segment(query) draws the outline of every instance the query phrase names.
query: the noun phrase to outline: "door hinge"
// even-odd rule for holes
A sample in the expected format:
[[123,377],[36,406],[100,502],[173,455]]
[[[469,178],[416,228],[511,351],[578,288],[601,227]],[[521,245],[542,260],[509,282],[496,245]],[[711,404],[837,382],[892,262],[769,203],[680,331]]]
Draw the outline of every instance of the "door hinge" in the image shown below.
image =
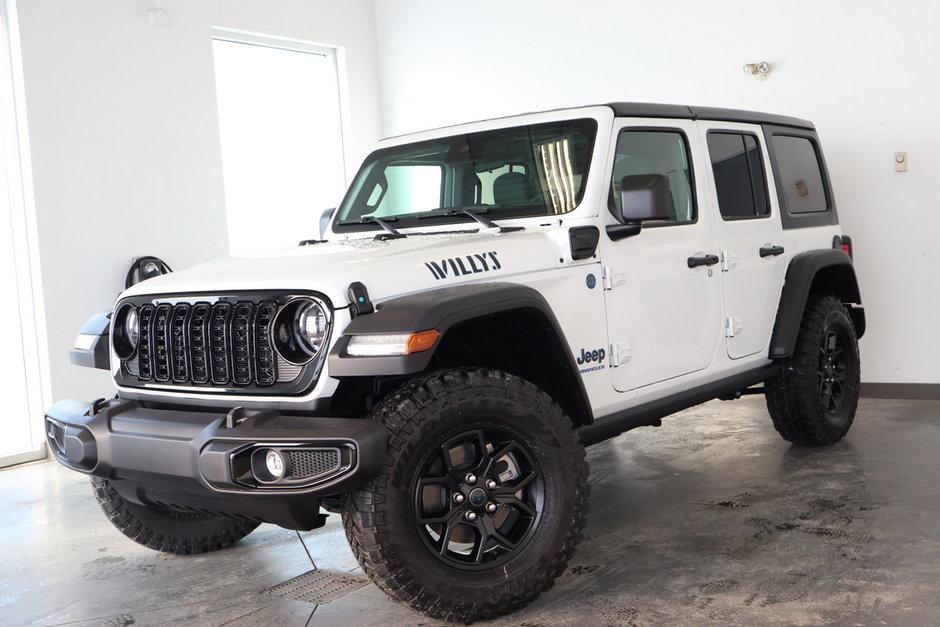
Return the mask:
[[621,342],[622,343],[612,343],[610,346],[610,354],[609,363],[611,367],[616,367],[629,361],[633,355],[629,344]]
[[602,282],[604,290],[610,290],[625,283],[624,273],[613,269],[609,266],[602,266]]
[[721,268],[722,272],[726,272],[737,266],[737,258],[736,254],[732,251],[726,250],[722,250],[720,255],[721,259]]
[[743,327],[741,318],[736,316],[728,316],[725,321],[725,335],[729,338],[734,337],[742,331]]

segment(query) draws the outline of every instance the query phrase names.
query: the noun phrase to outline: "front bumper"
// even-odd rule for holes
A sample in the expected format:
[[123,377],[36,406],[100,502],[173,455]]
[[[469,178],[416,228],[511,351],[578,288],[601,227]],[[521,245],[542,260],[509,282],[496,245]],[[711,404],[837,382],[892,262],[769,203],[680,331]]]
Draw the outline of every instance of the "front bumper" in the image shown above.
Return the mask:
[[[236,408],[226,414],[180,410],[150,409],[130,400],[114,399],[90,404],[69,400],[60,401],[46,412],[46,435],[51,451],[60,463],[75,470],[111,480],[118,493],[131,502],[209,512],[273,523],[291,529],[312,529],[323,522],[319,510],[319,497],[349,492],[379,473],[385,454],[385,431],[383,425],[372,420],[287,416],[274,411],[246,412]],[[253,453],[273,448],[297,458],[299,475],[278,483],[260,479],[252,463]]]

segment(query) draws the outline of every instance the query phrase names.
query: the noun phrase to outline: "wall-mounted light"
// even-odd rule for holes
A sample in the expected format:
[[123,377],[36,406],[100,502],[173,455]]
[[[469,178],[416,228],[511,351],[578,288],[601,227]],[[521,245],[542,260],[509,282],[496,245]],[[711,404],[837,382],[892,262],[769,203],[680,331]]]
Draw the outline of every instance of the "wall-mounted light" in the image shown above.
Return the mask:
[[148,11],[147,17],[150,28],[159,29],[167,29],[167,15],[166,11],[162,9],[161,0],[156,0],[156,7]]
[[767,62],[760,62],[758,63],[748,63],[743,66],[743,71],[747,74],[751,75],[762,81],[767,79],[772,69],[771,65]]

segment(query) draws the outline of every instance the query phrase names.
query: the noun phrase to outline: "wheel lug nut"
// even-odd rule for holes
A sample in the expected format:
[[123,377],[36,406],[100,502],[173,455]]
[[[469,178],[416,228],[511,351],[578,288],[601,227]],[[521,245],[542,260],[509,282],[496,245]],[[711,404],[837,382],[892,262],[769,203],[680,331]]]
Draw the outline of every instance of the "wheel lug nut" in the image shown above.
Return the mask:
[[477,478],[474,474],[470,473],[468,473],[465,478],[466,482],[470,484],[475,484],[477,480]]
[[476,512],[471,511],[467,511],[469,512],[466,512],[465,517],[467,520],[472,521],[476,520],[477,516]]
[[492,479],[488,479],[486,483],[487,488],[493,490],[491,489],[496,489],[497,485],[496,481]]
[[494,502],[489,502],[486,506],[486,510],[491,513],[495,512],[497,510],[497,506]]
[[461,503],[465,500],[465,496],[461,493],[460,494],[459,492],[454,494],[453,499],[457,504]]

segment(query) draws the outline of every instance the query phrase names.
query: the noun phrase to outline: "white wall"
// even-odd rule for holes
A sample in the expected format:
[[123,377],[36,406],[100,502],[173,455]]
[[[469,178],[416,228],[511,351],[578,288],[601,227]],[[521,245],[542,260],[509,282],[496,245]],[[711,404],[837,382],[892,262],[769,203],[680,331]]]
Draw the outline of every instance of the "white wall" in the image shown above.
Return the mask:
[[[53,398],[69,397],[87,399],[112,393],[108,373],[71,366],[66,355],[81,324],[94,313],[108,309],[123,286],[124,274],[133,256],[155,253],[177,269],[228,253],[210,27],[220,26],[345,47],[351,120],[350,160],[359,161],[380,133],[378,81],[373,0],[163,0],[169,26],[166,30],[149,29],[146,16],[157,0],[19,0],[18,5],[32,161]],[[311,232],[316,232],[318,216],[311,215]]]
[[[888,3],[878,0],[794,0],[784,3],[731,0],[718,3],[695,0],[584,0],[576,3],[539,0],[479,0],[472,2],[429,0],[380,0],[376,6],[382,86],[384,130],[389,134],[526,111],[613,101],[663,102],[733,107],[787,114],[814,120],[822,139],[845,232],[853,236],[859,277],[869,325],[862,343],[863,380],[870,382],[940,383],[936,321],[940,298],[940,261],[936,253],[940,224],[940,115],[936,110],[940,97],[940,39],[936,35],[940,6],[931,0]],[[742,72],[743,63],[769,61],[775,68],[768,81],[760,82]],[[909,152],[910,172],[894,173],[894,151]]]

